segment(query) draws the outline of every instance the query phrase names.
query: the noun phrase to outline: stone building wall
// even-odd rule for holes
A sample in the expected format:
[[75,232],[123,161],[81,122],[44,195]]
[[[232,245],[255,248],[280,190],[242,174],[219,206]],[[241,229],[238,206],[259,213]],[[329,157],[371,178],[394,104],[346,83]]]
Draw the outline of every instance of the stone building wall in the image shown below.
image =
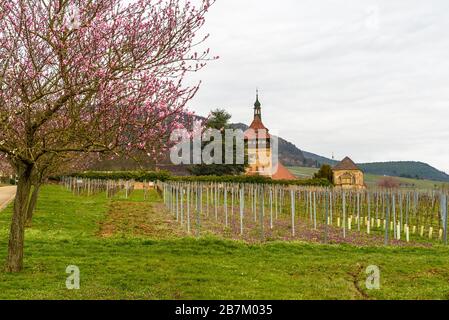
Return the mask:
[[340,187],[346,189],[363,189],[365,188],[363,171],[358,170],[334,170],[333,175],[335,187]]
[[246,170],[246,174],[250,175],[254,175],[271,176],[272,174],[272,158],[271,149],[269,148],[260,149],[248,147],[247,149],[248,159],[248,166]]

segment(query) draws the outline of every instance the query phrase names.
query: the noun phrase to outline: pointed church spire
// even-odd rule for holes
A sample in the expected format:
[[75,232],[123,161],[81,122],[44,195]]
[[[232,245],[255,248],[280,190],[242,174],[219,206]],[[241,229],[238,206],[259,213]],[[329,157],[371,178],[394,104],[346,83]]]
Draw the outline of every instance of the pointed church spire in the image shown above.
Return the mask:
[[255,120],[257,117],[260,121],[261,119],[261,103],[259,101],[259,92],[257,88],[256,90],[256,101],[254,105],[254,116]]
[[256,101],[254,105],[255,108],[259,108],[261,107],[261,103],[259,101],[259,91],[260,90],[256,89]]

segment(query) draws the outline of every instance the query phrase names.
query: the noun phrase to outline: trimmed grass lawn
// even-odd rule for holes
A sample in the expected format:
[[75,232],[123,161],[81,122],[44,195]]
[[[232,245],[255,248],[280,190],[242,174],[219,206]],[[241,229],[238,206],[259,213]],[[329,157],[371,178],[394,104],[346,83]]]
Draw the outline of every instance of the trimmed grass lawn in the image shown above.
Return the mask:
[[[141,191],[135,191],[130,199],[125,199],[120,195],[109,201],[103,193],[92,197],[75,196],[60,186],[50,185],[42,190],[33,224],[26,232],[25,270],[18,274],[9,274],[0,269],[0,299],[449,299],[449,248],[440,246],[429,248],[413,248],[357,247],[346,245],[327,245],[299,243],[272,242],[251,245],[236,241],[224,240],[212,235],[204,235],[198,239],[187,235],[164,211],[157,195],[154,191],[146,202]],[[11,206],[0,213],[0,261],[6,259]],[[381,285],[379,290],[365,290],[365,268],[369,265],[378,265],[381,271]],[[68,265],[77,265],[81,271],[81,290],[66,290],[65,285],[67,275],[65,271]]]

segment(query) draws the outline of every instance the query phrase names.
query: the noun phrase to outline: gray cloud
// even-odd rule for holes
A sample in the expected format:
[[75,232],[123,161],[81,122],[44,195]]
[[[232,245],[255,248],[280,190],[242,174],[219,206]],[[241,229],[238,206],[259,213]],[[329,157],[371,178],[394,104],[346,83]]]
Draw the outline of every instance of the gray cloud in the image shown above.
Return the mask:
[[207,114],[211,108],[222,107],[233,113],[233,121],[247,123],[251,120],[255,86],[260,87],[263,115],[265,124],[302,149],[329,156],[334,152],[339,159],[348,154],[357,162],[400,160],[414,160],[423,161],[449,173],[449,82],[449,2],[442,0],[380,0],[376,1],[344,0],[281,0],[276,2],[265,0],[219,0],[209,14],[205,30],[211,34],[208,45],[221,58],[191,77],[192,81],[203,80],[202,88],[189,106],[199,114]]

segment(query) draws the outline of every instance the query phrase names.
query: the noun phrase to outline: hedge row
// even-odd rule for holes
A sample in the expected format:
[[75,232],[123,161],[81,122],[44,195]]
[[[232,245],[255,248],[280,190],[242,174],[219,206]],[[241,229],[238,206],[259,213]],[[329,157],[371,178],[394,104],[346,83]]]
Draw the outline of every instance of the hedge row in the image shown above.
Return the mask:
[[142,182],[145,181],[166,181],[174,177],[167,171],[112,171],[86,171],[88,172],[75,173],[70,176],[74,177],[78,177],[88,179],[113,180],[133,180]]
[[243,176],[197,176],[177,177],[173,177],[169,180],[175,181],[190,182],[216,182],[239,183],[245,183],[268,184],[288,185],[309,186],[331,186],[331,183],[326,179],[290,180],[273,180],[270,178],[259,176],[247,176],[241,175]]
[[97,171],[86,172],[73,174],[70,176],[88,179],[115,180],[133,180],[142,182],[145,181],[169,181],[192,182],[216,182],[239,183],[275,184],[290,185],[319,186],[331,186],[331,183],[326,179],[290,180],[273,180],[267,177],[259,176],[190,176],[174,176],[166,171],[160,171],[156,172],[152,171],[115,171],[111,172]]

